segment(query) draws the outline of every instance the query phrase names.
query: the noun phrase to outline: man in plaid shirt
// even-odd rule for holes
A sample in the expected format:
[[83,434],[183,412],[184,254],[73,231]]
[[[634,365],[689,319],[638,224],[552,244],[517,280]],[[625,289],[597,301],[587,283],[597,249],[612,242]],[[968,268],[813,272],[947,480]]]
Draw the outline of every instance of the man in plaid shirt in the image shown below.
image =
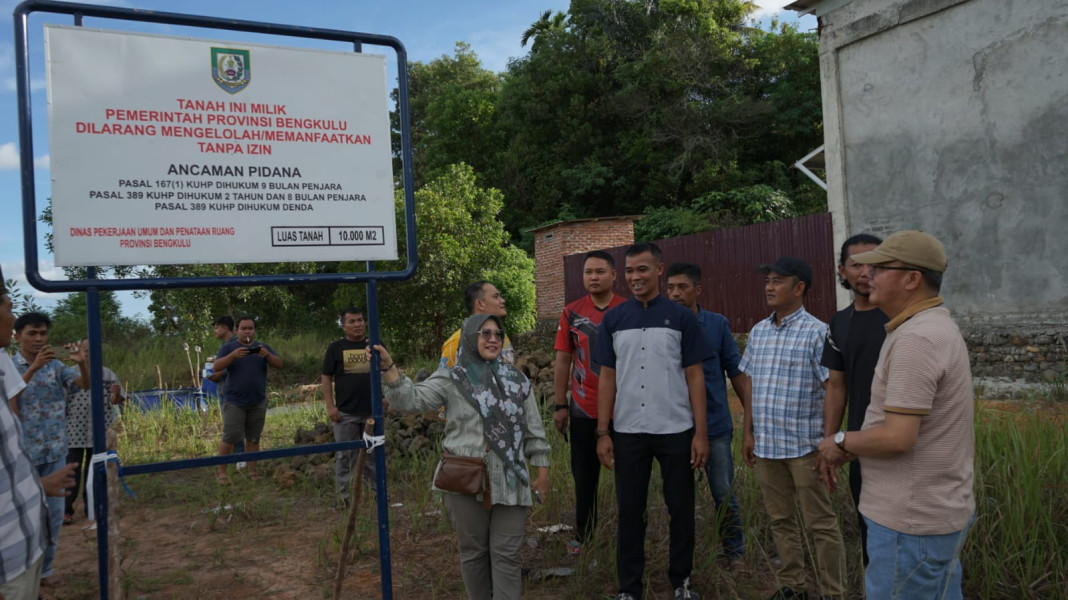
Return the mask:
[[815,570],[820,598],[839,598],[844,595],[846,581],[843,540],[828,492],[815,470],[818,458],[816,450],[823,435],[823,390],[830,373],[820,362],[828,326],[804,310],[803,301],[812,281],[812,269],[804,260],[783,256],[773,264],[758,267],[765,276],[766,303],[775,312],[752,328],[739,369],[750,378],[749,397],[744,399],[743,457],[747,465],[755,467],[781,563],[777,573],[780,586],[770,600],[808,598],[804,561],[804,547],[798,522],[796,504],[800,504],[806,530],[814,541]]

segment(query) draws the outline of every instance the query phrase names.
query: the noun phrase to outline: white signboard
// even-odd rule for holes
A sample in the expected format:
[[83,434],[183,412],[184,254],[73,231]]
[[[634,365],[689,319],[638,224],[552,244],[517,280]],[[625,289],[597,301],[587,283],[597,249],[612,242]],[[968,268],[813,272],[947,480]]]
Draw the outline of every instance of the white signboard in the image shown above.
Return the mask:
[[234,42],[218,42],[48,25],[45,32],[48,84],[55,263],[62,266],[368,260],[397,259],[397,246],[385,60],[382,56],[276,47]]

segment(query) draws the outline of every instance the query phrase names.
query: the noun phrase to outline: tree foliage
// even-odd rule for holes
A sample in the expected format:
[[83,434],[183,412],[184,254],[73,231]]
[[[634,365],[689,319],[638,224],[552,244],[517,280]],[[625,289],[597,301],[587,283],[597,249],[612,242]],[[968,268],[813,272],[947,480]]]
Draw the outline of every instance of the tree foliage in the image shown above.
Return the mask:
[[[435,356],[445,339],[459,326],[466,314],[462,301],[462,291],[471,282],[484,279],[494,282],[505,297],[508,311],[504,326],[511,331],[526,331],[534,326],[535,298],[533,279],[534,263],[524,252],[509,244],[507,232],[498,217],[504,205],[504,199],[499,190],[479,186],[473,169],[464,163],[450,166],[416,192],[416,213],[419,265],[415,276],[406,282],[387,282],[380,285],[380,308],[383,340],[397,351],[412,356]],[[341,285],[335,294],[335,304],[341,304],[362,293],[362,286]],[[401,270],[405,263],[399,261],[377,263],[381,269]],[[362,270],[362,265],[341,263],[344,270]],[[397,193],[398,218],[402,217],[402,195]]]
[[[442,160],[449,163],[465,160],[487,183],[505,193],[507,208],[502,217],[515,240],[524,229],[561,218],[566,206],[577,218],[638,213],[651,209],[678,209],[682,215],[698,197],[761,185],[773,187],[802,213],[823,210],[823,192],[794,170],[783,167],[820,144],[822,134],[816,35],[775,23],[768,32],[752,27],[747,19],[755,4],[736,0],[574,0],[567,14],[543,12],[522,35],[530,53],[509,63],[495,96],[492,118],[445,133],[472,143]],[[473,57],[466,51],[411,70],[414,89],[424,87],[420,79],[436,82],[461,59],[471,64]],[[439,139],[443,132],[438,128],[415,137]],[[745,213],[734,211],[724,219],[746,222]],[[463,72],[464,81],[478,81],[471,70]],[[433,87],[443,94],[453,93],[434,82]],[[490,94],[490,86],[481,86],[481,94]]]
[[4,285],[12,302],[12,310],[13,314],[18,315],[28,312],[47,312],[37,301],[32,292],[22,290],[18,283],[14,278],[9,278],[4,281]]
[[[415,190],[453,164],[465,162],[480,173],[490,169],[498,132],[495,126],[496,99],[500,90],[501,76],[483,68],[478,58],[466,43],[457,42],[453,56],[444,55],[428,64],[417,62],[409,65],[409,119],[411,123]],[[399,116],[395,111],[392,116],[394,136],[395,175],[401,174]],[[399,98],[395,89],[391,96],[396,104]]]
[[794,202],[780,190],[768,185],[760,184],[730,189],[726,192],[712,191],[684,206],[646,208],[644,217],[635,223],[635,239],[661,239],[696,233],[713,229],[721,229],[790,218],[801,214]]
[[[164,333],[180,335],[191,340],[206,340],[210,335],[211,323],[218,315],[251,316],[261,323],[265,335],[273,336],[319,330],[336,332],[336,309],[331,298],[335,285],[318,285],[272,286],[240,286],[201,288],[169,288],[152,290],[149,294],[153,328]],[[216,264],[208,265],[164,265],[151,267],[140,274],[146,277],[236,277],[258,275],[337,272],[338,263],[297,262],[293,263]]]
[[[103,339],[112,344],[127,347],[151,335],[151,330],[147,323],[122,315],[121,305],[114,291],[105,290],[99,292],[101,330]],[[60,300],[52,311],[52,325],[50,331],[50,338],[54,344],[76,341],[88,335],[88,317],[87,296],[85,292],[69,294]]]

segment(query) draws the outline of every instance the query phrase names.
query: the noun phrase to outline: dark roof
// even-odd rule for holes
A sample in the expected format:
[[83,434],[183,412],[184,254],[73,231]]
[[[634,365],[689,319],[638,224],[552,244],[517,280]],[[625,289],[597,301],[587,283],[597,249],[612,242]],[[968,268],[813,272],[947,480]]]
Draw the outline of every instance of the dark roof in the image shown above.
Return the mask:
[[587,222],[621,220],[636,221],[645,215],[627,215],[625,216],[618,216],[590,218],[567,220],[568,221],[561,220],[549,223],[525,230],[527,232],[534,233],[545,229],[554,228],[563,225],[569,225]]
[[798,12],[799,15],[812,14],[819,16],[833,11],[852,2],[852,0],[794,0],[793,2],[783,7],[783,10],[790,10]]

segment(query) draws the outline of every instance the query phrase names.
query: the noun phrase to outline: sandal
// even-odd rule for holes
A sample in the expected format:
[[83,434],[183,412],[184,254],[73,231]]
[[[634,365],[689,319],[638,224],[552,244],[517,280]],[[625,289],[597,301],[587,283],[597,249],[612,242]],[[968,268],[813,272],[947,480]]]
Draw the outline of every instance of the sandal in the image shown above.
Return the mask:
[[65,525],[71,525],[73,522],[73,515],[69,514],[65,514],[63,518],[62,524]]
[[583,543],[573,539],[568,542],[566,547],[568,556],[573,557],[579,556],[582,552],[583,547]]

